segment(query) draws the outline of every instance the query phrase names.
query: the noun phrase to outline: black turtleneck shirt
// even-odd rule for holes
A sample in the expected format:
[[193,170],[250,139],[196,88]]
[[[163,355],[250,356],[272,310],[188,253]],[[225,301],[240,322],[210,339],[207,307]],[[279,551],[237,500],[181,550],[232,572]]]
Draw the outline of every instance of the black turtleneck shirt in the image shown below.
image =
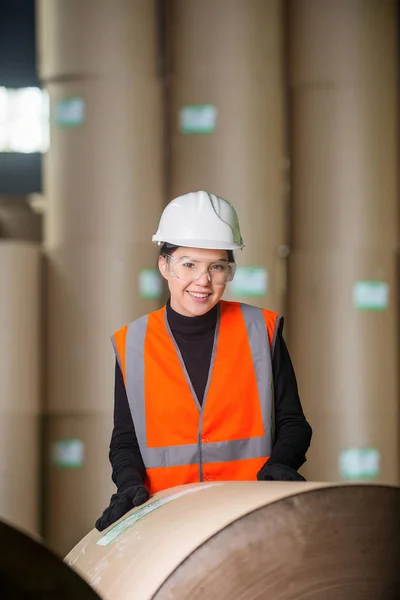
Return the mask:
[[[275,442],[268,463],[286,465],[298,470],[306,460],[305,456],[310,444],[312,431],[304,415],[298,393],[296,378],[288,350],[283,338],[281,325],[277,335],[272,360],[272,365],[275,401]],[[218,310],[217,306],[204,315],[197,317],[187,317],[179,314],[173,310],[168,302],[166,307],[168,323],[182,355],[186,368],[199,402],[202,403],[209,372]],[[145,476],[145,468],[140,451],[129,406],[122,374],[117,361],[115,372],[114,425],[110,446],[110,460],[112,468],[112,478],[120,492],[130,486],[143,483]]]

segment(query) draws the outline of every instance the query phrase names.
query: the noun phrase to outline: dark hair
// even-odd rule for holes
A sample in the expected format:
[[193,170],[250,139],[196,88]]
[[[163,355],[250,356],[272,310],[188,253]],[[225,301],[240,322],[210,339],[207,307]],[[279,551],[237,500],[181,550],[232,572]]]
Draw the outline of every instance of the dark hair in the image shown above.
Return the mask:
[[159,254],[164,257],[168,255],[171,255],[180,247],[175,245],[164,242],[161,247],[160,249],[160,253]]
[[[161,247],[160,250],[160,256],[164,257],[168,255],[172,255],[180,246],[178,246],[168,243],[169,242],[164,242]],[[230,262],[235,262],[235,260],[233,250],[227,250],[228,260]]]

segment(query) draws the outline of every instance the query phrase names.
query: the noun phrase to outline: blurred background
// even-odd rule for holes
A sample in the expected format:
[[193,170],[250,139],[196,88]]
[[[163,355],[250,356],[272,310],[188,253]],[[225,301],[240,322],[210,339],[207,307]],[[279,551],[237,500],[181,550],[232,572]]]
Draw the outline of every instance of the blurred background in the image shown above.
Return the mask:
[[310,480],[399,482],[398,297],[399,187],[398,7],[396,0],[39,0],[0,0],[0,517],[40,537],[62,557],[93,527],[114,491],[107,454],[113,423],[114,357],[109,335],[126,323],[161,306],[167,298],[156,269],[157,247],[150,242],[164,205],[177,195],[202,188],[229,199],[238,211],[247,248],[237,254],[238,272],[225,297],[281,312],[285,318],[285,335],[297,374],[301,400],[315,434],[303,473]]

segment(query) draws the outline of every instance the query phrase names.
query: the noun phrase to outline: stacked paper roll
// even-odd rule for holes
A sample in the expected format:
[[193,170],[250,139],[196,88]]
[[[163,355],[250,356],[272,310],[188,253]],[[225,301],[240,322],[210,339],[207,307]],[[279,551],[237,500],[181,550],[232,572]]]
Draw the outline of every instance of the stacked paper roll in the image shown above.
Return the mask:
[[311,479],[380,481],[389,483],[398,482],[399,455],[398,446],[397,279],[395,269],[398,245],[398,155],[397,124],[398,120],[396,3],[392,0],[339,0],[334,3],[316,0],[296,0],[289,3],[292,181],[291,226],[291,254],[289,262],[289,339],[305,410],[314,430],[313,442],[304,472]]
[[206,190],[226,198],[233,203],[238,212],[246,248],[236,253],[238,268],[234,283],[228,287],[226,298],[248,302],[280,312],[284,311],[286,275],[287,216],[286,170],[283,29],[283,2],[279,0],[252,0],[245,2],[238,0],[203,0],[169,0],[167,4],[168,92],[170,143],[170,196],[174,197],[189,191]]
[[164,182],[162,84],[158,68],[157,5],[155,0],[119,0],[110,4],[107,0],[89,0],[82,5],[80,1],[40,0],[38,4],[39,70],[41,79],[49,94],[51,111],[51,147],[45,161],[44,179],[48,208],[45,223],[48,361],[46,422],[47,464],[46,541],[62,555],[91,528],[115,489],[111,479],[108,451],[113,422],[113,403],[114,357],[110,339],[113,332],[138,317],[159,307],[163,300],[163,291],[157,269],[157,249],[151,242],[164,202]]
[[41,398],[41,360],[42,354],[41,333],[41,288],[42,284],[41,251],[39,244],[19,241],[0,240],[0,447],[0,517],[28,533],[39,533],[39,465],[40,449],[39,445]]
[[9,239],[41,243],[42,239],[42,215],[33,211],[28,202],[25,196],[0,196],[0,239]]

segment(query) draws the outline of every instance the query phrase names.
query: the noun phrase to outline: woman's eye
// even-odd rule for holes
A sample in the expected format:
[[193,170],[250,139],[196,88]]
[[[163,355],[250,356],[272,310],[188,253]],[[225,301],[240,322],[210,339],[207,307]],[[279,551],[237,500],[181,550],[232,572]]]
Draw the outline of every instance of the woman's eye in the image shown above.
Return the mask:
[[189,262],[184,262],[182,266],[189,269],[193,268],[195,266],[194,264]]
[[212,270],[220,271],[224,271],[226,267],[222,264],[216,264],[211,266]]

